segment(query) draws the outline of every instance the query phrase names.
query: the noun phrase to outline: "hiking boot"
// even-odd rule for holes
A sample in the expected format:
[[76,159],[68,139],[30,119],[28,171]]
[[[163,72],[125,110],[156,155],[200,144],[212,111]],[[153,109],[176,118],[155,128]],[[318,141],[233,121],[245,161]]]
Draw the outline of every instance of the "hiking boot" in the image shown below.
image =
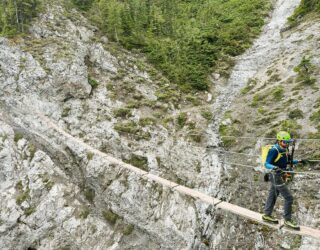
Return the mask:
[[300,228],[298,224],[292,220],[285,220],[284,223],[285,226],[292,229],[296,230],[300,230]]
[[271,223],[278,224],[279,222],[277,219],[270,215],[264,214],[262,217],[263,221],[270,222]]

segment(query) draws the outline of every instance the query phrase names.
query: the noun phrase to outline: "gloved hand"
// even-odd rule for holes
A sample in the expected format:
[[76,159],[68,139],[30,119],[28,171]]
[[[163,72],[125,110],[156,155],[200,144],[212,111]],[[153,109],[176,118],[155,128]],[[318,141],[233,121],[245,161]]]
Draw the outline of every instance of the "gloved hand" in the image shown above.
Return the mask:
[[273,171],[278,172],[278,173],[283,171],[277,166],[274,166],[272,170]]
[[286,178],[286,182],[289,183],[287,182],[292,182],[293,180],[293,174],[288,174]]

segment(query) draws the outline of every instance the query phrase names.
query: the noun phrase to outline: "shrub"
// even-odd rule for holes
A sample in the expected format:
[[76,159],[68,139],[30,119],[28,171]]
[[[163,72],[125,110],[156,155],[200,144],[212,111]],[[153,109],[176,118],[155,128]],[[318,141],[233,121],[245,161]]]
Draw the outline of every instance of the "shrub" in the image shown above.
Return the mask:
[[35,212],[36,210],[36,208],[34,207],[30,207],[26,209],[25,208],[24,213],[27,217],[28,216]]
[[132,233],[134,229],[134,225],[130,224],[128,225],[126,225],[123,230],[123,234],[127,236],[131,234]]
[[91,188],[86,188],[84,192],[85,197],[88,201],[92,203],[95,197],[95,190]]
[[27,189],[27,190],[23,192],[18,194],[16,198],[16,202],[19,206],[20,205],[26,200],[29,198],[30,198],[29,193],[29,189]]
[[246,94],[255,87],[257,83],[256,79],[249,79],[248,84],[247,82],[247,86],[242,89],[241,90],[241,94],[244,95]]
[[201,113],[202,117],[203,117],[209,121],[212,120],[213,116],[212,112],[208,110],[203,110]]
[[316,79],[312,77],[312,75],[314,71],[314,65],[311,64],[310,58],[307,58],[304,56],[301,61],[299,65],[294,68],[294,71],[298,73],[298,75],[296,79],[297,82],[300,82],[304,84],[305,85],[313,85],[316,81]]
[[95,89],[99,84],[97,81],[89,76],[88,79],[88,83],[91,85],[92,89]]
[[61,116],[63,117],[67,117],[68,116],[71,109],[70,107],[65,107],[62,112]]
[[30,153],[30,159],[31,161],[34,157],[35,153],[37,150],[36,146],[33,144],[29,144],[28,147],[28,149]]
[[154,118],[150,117],[144,117],[146,118],[141,118],[139,121],[139,125],[143,127],[150,125],[154,125],[156,124],[156,120]]
[[310,120],[315,123],[319,123],[320,121],[320,109],[315,112],[310,116]]
[[272,95],[276,101],[280,101],[282,99],[284,91],[283,87],[279,86],[277,87],[272,91]]
[[[235,136],[239,133],[234,133],[236,132],[232,125],[227,125],[221,124],[219,127],[219,133],[223,143],[223,146],[227,148],[231,146],[231,145],[235,143],[236,139],[237,138],[231,136]],[[230,136],[232,137],[229,137]]]
[[132,154],[130,159],[128,160],[123,160],[127,163],[132,165],[145,171],[148,171],[148,158],[143,156]]
[[199,106],[201,103],[197,97],[196,99],[196,97],[189,94],[186,96],[186,100],[191,103],[195,106]]
[[47,190],[50,191],[52,187],[53,187],[55,183],[52,181],[48,179],[44,181],[44,185]]
[[104,219],[112,225],[114,225],[119,217],[118,215],[114,213],[110,210],[105,210],[103,213],[103,215]]
[[202,134],[201,132],[196,130],[191,130],[193,131],[190,131],[189,135],[190,137],[194,142],[199,143],[202,141]]
[[185,125],[187,120],[187,113],[183,112],[179,114],[177,118],[177,122],[178,128],[182,129]]
[[250,106],[255,107],[257,107],[260,101],[263,101],[264,97],[258,94],[255,94],[252,99],[252,104],[251,102]]
[[297,131],[302,128],[302,126],[298,124],[295,120],[284,120],[286,121],[282,121],[280,125],[280,129],[286,131],[290,132],[290,134],[295,134],[296,137],[298,135]]
[[75,4],[80,10],[87,11],[90,9],[94,1],[95,0],[72,0],[73,4]]
[[123,132],[131,134],[135,134],[140,131],[139,130],[138,125],[133,121],[128,121],[130,122],[120,123],[116,123],[114,127],[114,129],[120,132]]
[[23,138],[23,134],[19,132],[15,132],[14,139],[14,140],[16,143],[21,139]]
[[85,219],[87,218],[90,213],[90,211],[86,206],[80,213],[80,218]]
[[132,116],[131,110],[128,108],[121,108],[113,110],[113,112],[115,116],[115,117],[128,118],[131,116]]
[[87,158],[88,160],[92,160],[94,155],[92,152],[88,152],[87,154]]
[[304,117],[303,112],[302,110],[298,109],[293,109],[295,110],[291,110],[288,115],[289,118],[292,119],[299,119]]

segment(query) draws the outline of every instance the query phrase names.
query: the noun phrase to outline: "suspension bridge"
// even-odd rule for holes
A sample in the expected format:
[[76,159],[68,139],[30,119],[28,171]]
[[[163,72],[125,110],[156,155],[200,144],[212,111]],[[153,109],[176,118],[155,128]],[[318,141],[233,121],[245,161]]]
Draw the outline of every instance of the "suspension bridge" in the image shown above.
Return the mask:
[[267,223],[262,220],[262,214],[221,200],[217,199],[199,191],[195,190],[179,184],[163,178],[148,172],[126,163],[109,155],[98,150],[82,141],[78,138],[74,137],[65,131],[44,115],[40,113],[36,113],[40,120],[46,124],[49,127],[57,132],[62,136],[70,140],[75,143],[80,145],[89,152],[96,154],[100,156],[110,163],[119,167],[133,172],[142,178],[153,181],[165,187],[167,187],[174,191],[187,195],[213,206],[217,209],[220,209],[224,211],[229,212],[248,219],[267,226],[276,230],[282,230],[282,231],[303,236],[311,237],[320,241],[320,229],[304,226],[300,226],[300,231],[289,229],[284,226],[284,222],[282,219],[279,224],[271,224]]

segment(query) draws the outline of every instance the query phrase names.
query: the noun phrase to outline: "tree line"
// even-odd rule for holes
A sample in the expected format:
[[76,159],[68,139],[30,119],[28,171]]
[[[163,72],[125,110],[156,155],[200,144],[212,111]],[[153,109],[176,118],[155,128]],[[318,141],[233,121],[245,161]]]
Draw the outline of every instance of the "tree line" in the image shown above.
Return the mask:
[[254,37],[258,35],[264,22],[264,18],[270,10],[270,2],[263,0],[232,0],[228,1],[222,0],[102,0],[74,0],[81,8],[87,10],[90,17],[112,40],[117,42],[129,49],[138,49],[146,54],[149,60],[154,64],[172,81],[179,84],[184,89],[208,90],[209,86],[208,74],[215,69],[222,74],[228,74],[228,68],[232,63],[231,58],[238,55],[249,47]]
[[[214,71],[227,76],[234,57],[240,54],[251,45],[253,39],[259,34],[265,18],[270,9],[270,1],[262,0],[174,0],[73,0],[69,1],[65,0],[66,4],[71,2],[77,7],[112,40],[129,49],[137,49],[145,54],[149,60],[173,82],[177,83],[184,90],[207,90],[210,85],[208,75]],[[11,36],[20,32],[25,32],[31,20],[39,13],[41,5],[46,0],[1,0],[0,7],[0,35]]]

